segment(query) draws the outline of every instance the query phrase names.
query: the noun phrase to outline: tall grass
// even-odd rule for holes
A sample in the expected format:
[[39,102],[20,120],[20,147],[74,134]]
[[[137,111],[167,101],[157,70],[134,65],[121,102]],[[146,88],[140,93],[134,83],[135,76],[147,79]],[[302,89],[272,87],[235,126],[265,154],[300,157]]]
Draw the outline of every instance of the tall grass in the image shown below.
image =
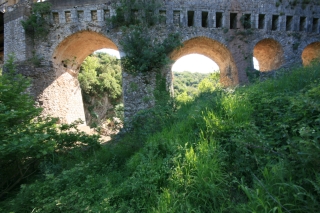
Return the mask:
[[[98,151],[86,162],[79,162],[73,167],[66,167],[59,172],[47,170],[46,174],[33,183],[24,186],[16,196],[2,203],[0,210],[16,212],[224,212],[291,212],[317,212],[320,207],[320,162],[319,158],[320,150],[319,140],[320,136],[320,65],[294,69],[274,79],[235,89],[234,91],[219,89],[209,93],[202,93],[191,103],[184,104],[173,109],[160,107],[141,113],[137,118],[140,122],[135,123],[134,130],[121,138],[115,143],[110,144]],[[156,123],[149,117],[156,118]]]

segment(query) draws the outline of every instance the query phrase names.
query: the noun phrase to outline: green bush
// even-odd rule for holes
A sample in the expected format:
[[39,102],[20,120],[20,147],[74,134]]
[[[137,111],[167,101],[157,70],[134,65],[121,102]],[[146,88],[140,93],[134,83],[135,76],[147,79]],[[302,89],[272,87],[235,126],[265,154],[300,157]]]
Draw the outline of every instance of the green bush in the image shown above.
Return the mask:
[[187,103],[192,101],[193,99],[193,97],[188,95],[188,94],[186,91],[176,96],[176,101],[180,103]]
[[120,44],[127,55],[121,59],[122,66],[125,71],[131,73],[144,73],[152,71],[159,71],[171,62],[169,55],[173,50],[177,48],[181,45],[180,38],[179,34],[170,34],[163,41],[159,41],[152,39],[150,33],[146,27],[142,26],[130,26],[124,30],[124,35],[120,42]]
[[33,38],[41,38],[45,37],[48,33],[50,28],[49,25],[49,17],[51,10],[51,3],[47,2],[43,2],[39,3],[33,3],[32,6],[32,12],[28,19],[24,21],[20,21],[23,27],[27,34]]
[[220,74],[218,73],[211,73],[209,77],[205,78],[199,83],[198,88],[200,92],[212,92],[217,89],[219,89],[220,85],[219,83],[220,79]]
[[[35,174],[39,172],[39,166],[45,158],[52,158],[57,152],[66,152],[69,148],[81,147],[84,145],[89,145],[92,147],[97,147],[98,136],[88,136],[82,133],[76,131],[70,132],[71,128],[76,128],[77,123],[69,125],[61,125],[59,128],[56,124],[58,120],[55,118],[45,117],[41,116],[42,108],[36,108],[33,98],[29,95],[28,90],[30,86],[30,81],[21,75],[15,73],[15,68],[12,55],[5,65],[6,72],[0,76],[0,166],[1,170],[0,175],[1,180],[0,189],[0,199],[4,198],[14,189],[27,179]],[[77,145],[78,142],[82,142],[82,145]]]

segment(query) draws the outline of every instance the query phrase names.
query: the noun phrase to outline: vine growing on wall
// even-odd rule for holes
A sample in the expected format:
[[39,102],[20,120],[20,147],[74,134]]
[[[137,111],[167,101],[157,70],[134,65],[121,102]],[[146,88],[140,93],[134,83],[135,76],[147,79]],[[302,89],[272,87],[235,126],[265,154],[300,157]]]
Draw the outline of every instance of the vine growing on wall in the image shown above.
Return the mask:
[[123,50],[126,54],[126,56],[122,58],[122,65],[125,71],[131,73],[145,73],[151,71],[158,71],[163,67],[170,63],[169,55],[173,50],[181,45],[180,36],[177,34],[170,34],[162,41],[155,39],[149,28],[159,22],[160,18],[156,10],[162,6],[160,0],[121,0],[118,4],[114,3],[116,10],[115,16],[111,17],[111,24],[115,27],[121,27],[123,34],[120,44]]
[[31,11],[31,15],[26,20],[22,21],[21,22],[22,25],[27,35],[28,35],[34,39],[37,38],[42,38],[46,36],[49,32],[49,17],[51,9],[51,3],[47,2],[42,2],[40,3],[33,3]]
[[[176,33],[170,34],[165,38],[158,39],[159,35],[155,34],[153,26],[160,22],[161,18],[157,11],[162,6],[160,0],[120,0],[120,4],[115,4],[116,12],[115,16],[111,17],[111,26],[120,28],[123,32],[122,37],[119,42],[125,54],[121,61],[123,70],[127,73],[134,74],[146,74],[150,72],[157,73],[156,86],[153,96],[155,99],[155,105],[160,105],[168,107],[169,99],[170,96],[166,86],[160,87],[157,85],[167,85],[159,82],[166,82],[166,78],[160,74],[165,67],[171,63],[169,55],[172,51],[181,45],[181,40],[179,34]],[[151,84],[147,79],[145,84]],[[161,25],[156,26],[161,28]]]
[[158,71],[163,67],[170,63],[169,54],[176,48],[180,45],[180,38],[179,34],[170,34],[163,41],[159,41],[152,38],[149,32],[146,27],[140,26],[132,26],[124,30],[125,34],[120,42],[126,55],[122,60],[122,65],[125,71],[131,73],[145,73],[151,71]]

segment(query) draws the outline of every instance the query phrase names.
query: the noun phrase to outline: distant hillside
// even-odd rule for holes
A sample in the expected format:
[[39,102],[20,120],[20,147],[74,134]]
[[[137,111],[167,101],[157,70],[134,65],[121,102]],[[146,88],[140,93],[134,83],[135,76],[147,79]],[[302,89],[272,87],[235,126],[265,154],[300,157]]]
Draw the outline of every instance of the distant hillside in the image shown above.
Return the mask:
[[189,95],[193,95],[198,93],[198,84],[205,78],[209,76],[209,73],[206,74],[202,73],[193,73],[186,71],[182,72],[173,72],[174,76],[174,80],[173,82],[174,88],[174,92],[175,96],[176,96],[186,91],[188,94]]

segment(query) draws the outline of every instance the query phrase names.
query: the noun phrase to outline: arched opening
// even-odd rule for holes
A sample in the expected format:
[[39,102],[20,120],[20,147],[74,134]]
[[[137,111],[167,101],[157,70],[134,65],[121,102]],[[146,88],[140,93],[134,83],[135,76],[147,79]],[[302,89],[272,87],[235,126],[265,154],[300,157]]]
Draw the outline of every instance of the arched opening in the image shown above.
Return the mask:
[[70,36],[65,39],[59,45],[56,49],[53,55],[53,60],[56,65],[61,65],[66,68],[79,69],[79,65],[81,65],[85,58],[92,53],[97,50],[105,48],[109,49],[118,50],[117,45],[108,38],[101,34],[95,32],[89,31],[81,31]]
[[86,124],[91,127],[99,127],[101,135],[108,136],[113,134],[117,134],[123,126],[124,112],[122,93],[122,74],[119,51],[110,49],[100,49],[89,55],[84,61],[81,66],[78,78],[81,88],[86,120]]
[[258,60],[254,57],[253,58],[253,65],[255,70],[260,70],[260,68]]
[[273,39],[267,38],[269,39],[264,39],[258,42],[254,48],[253,53],[253,57],[258,61],[255,63],[259,65],[255,67],[259,67],[259,71],[263,72],[268,71],[275,70],[281,67],[284,61],[284,52],[280,43]]
[[220,70],[220,85],[227,86],[236,85],[239,83],[237,67],[236,66],[233,57],[231,53],[227,48],[227,47],[217,41],[211,39],[206,37],[198,37],[191,39],[184,42],[182,47],[174,51],[171,56],[172,60],[176,61],[180,58],[187,55],[192,54],[198,54],[203,55],[209,58],[215,62],[218,66]]
[[219,66],[211,59],[203,55],[197,54],[189,54],[178,59],[173,65],[171,70],[173,74],[173,82],[174,96],[178,101],[182,102],[191,101],[199,92],[210,91],[214,90],[218,83],[219,78],[215,79],[211,79],[213,74],[217,74],[217,78],[220,73]]
[[98,50],[104,48],[118,50],[118,49],[115,43],[105,36],[99,33],[90,31],[80,31],[64,39],[56,48],[53,54],[52,59],[55,78],[51,79],[52,83],[44,89],[41,99],[41,104],[44,109],[44,113],[59,117],[61,122],[66,123],[70,123],[81,118],[82,121],[86,121],[86,119],[81,89],[78,78],[81,66],[86,57]]
[[306,66],[308,65],[315,60],[320,60],[320,42],[315,42],[310,44],[303,50],[301,58],[302,58],[303,65]]

